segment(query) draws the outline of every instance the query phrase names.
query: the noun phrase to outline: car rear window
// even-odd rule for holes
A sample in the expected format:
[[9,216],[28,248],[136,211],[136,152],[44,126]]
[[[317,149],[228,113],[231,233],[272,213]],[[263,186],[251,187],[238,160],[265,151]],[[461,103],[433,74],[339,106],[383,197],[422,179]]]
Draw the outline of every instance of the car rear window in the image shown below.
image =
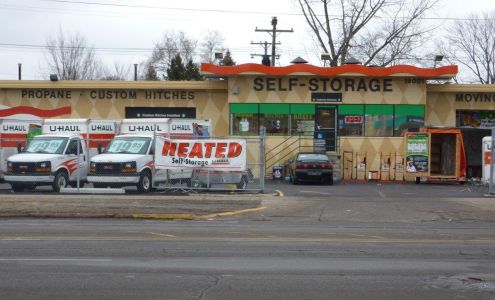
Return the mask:
[[327,156],[325,154],[309,153],[307,154],[299,154],[297,158],[297,161],[327,161],[329,160]]

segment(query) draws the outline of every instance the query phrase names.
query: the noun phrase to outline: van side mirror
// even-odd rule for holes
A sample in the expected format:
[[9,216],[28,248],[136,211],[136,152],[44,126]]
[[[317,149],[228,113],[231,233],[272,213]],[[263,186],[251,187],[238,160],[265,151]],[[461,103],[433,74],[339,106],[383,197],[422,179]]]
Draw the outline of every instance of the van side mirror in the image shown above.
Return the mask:
[[102,145],[100,144],[98,144],[97,147],[98,154],[101,154],[102,152]]
[[22,145],[21,144],[17,144],[17,152],[20,153],[21,153],[23,149],[22,150]]

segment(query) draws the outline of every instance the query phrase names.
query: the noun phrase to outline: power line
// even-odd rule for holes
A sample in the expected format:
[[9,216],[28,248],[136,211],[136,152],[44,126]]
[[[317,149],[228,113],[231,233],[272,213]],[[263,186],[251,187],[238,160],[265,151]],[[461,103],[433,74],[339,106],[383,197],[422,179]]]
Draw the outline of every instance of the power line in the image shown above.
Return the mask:
[[[248,14],[267,15],[271,15],[278,14],[276,15],[297,16],[304,16],[304,13],[276,12],[257,11],[241,10],[234,10],[214,9],[194,8],[172,7],[155,6],[122,4],[82,1],[56,0],[37,0],[47,2],[66,3],[99,6],[115,7],[136,8],[153,9],[186,11],[201,12],[227,13],[238,14]],[[491,18],[486,19],[482,18],[473,18],[451,17],[419,17],[416,19],[423,20],[452,21],[460,20],[467,21],[495,20],[495,19]],[[393,17],[389,17],[375,16],[376,18],[387,19],[393,19]],[[329,15],[335,18],[341,17],[338,15]]]
[[[122,7],[133,8],[158,9],[167,10],[189,11],[204,12],[226,13],[245,14],[259,14],[270,15],[274,12],[252,11],[228,10],[216,9],[205,9],[193,8],[171,7],[139,5],[122,4],[110,3],[93,2],[85,1],[79,1],[57,0],[38,0],[41,1],[52,2],[65,3],[78,4],[100,6]],[[298,13],[277,13],[283,15],[301,15]]]

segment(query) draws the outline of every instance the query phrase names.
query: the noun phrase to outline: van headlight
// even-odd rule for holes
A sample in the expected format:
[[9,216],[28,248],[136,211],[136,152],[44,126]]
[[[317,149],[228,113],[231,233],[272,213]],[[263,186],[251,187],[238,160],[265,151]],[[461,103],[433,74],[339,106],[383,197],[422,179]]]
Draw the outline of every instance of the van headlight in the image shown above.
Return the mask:
[[36,164],[35,172],[46,173],[52,172],[51,171],[51,163],[50,161],[46,161],[44,162],[40,162]]
[[124,162],[126,163],[122,163],[121,173],[135,173],[137,172],[136,167],[136,162]]
[[90,173],[96,173],[96,163],[94,162],[90,162]]

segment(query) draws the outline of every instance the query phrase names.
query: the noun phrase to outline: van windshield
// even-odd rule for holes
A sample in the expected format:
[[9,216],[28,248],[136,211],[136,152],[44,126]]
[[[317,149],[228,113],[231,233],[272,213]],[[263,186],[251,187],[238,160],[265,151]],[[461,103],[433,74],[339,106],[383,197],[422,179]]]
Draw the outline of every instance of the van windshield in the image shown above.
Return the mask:
[[35,153],[56,154],[62,154],[68,141],[68,138],[60,137],[34,137],[29,143],[27,148],[25,152],[30,153]]
[[149,147],[151,141],[151,137],[120,137],[112,140],[106,149],[105,153],[118,154],[146,154]]

